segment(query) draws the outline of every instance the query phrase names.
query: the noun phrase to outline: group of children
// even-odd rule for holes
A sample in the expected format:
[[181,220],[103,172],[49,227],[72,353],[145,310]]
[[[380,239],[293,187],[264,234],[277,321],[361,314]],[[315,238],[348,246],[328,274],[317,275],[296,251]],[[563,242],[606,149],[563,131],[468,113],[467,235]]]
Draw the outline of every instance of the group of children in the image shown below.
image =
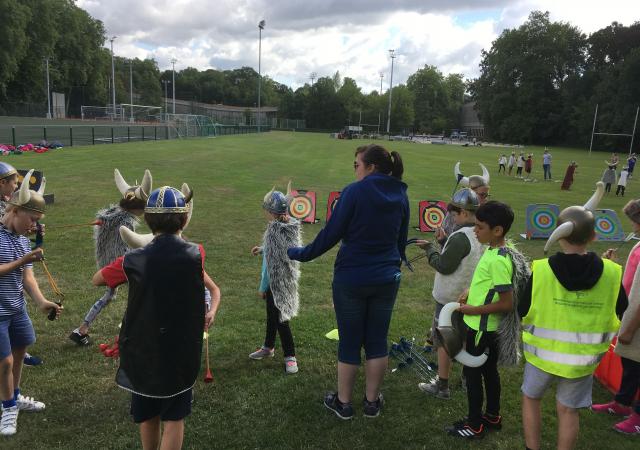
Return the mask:
[[[531,263],[505,239],[515,216],[508,205],[494,201],[482,204],[472,190],[464,189],[455,193],[449,207],[458,229],[449,235],[441,250],[426,241],[417,241],[427,254],[428,262],[436,271],[432,294],[436,302],[431,338],[437,350],[438,377],[430,383],[419,383],[419,390],[441,399],[450,399],[449,383],[451,360],[464,353],[472,359],[486,355],[484,363],[464,365],[469,415],[445,429],[450,435],[468,439],[482,438],[487,432],[503,428],[500,410],[501,385],[498,364],[511,365],[516,362],[520,338],[526,361],[522,386],[522,417],[527,449],[539,449],[541,432],[541,398],[551,385],[556,384],[558,423],[558,448],[574,448],[578,433],[579,409],[591,406],[592,375],[614,336],[620,332],[616,351],[623,356],[623,385],[614,402],[603,405],[593,405],[592,410],[625,416],[614,428],[623,433],[640,435],[640,403],[632,410],[633,399],[640,385],[640,284],[637,266],[640,256],[640,243],[632,249],[623,278],[622,268],[611,260],[616,252],[609,250],[601,257],[588,250],[589,243],[595,239],[595,222],[593,212],[604,192],[604,184],[598,183],[595,194],[585,205],[568,207],[561,212],[558,219],[559,225],[545,245],[545,252],[557,241],[562,252]],[[458,317],[452,316],[455,333],[438,326],[443,306],[457,302]],[[628,203],[624,210],[636,230],[640,230],[640,199]]]
[[[498,169],[498,173],[502,172],[504,174],[511,176],[513,168],[516,167],[515,177],[529,181],[533,167],[533,154],[529,153],[525,158],[525,153],[521,151],[517,157],[515,152],[512,152],[508,159],[505,154],[501,154],[498,160],[499,167]],[[526,175],[523,175],[523,168]],[[545,170],[545,176],[547,173],[545,168]],[[549,173],[549,179],[550,177],[550,171]]]
[[610,193],[612,184],[617,184],[616,196],[620,195],[624,196],[628,179],[632,177],[633,172],[636,162],[636,155],[632,154],[627,158],[627,162],[623,167],[618,176],[616,170],[619,162],[619,158],[617,154],[613,153],[610,161],[605,161],[607,168],[603,173],[601,180],[605,185],[605,192]]

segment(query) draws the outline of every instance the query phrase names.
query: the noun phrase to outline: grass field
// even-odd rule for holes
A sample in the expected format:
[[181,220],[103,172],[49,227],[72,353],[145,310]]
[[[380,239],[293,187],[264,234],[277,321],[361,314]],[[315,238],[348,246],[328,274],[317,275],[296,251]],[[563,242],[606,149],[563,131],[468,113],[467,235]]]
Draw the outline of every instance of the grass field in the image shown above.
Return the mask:
[[[90,222],[99,208],[120,198],[113,182],[113,168],[117,166],[128,180],[140,179],[145,168],[152,170],[155,186],[189,183],[195,191],[195,213],[186,235],[192,240],[203,243],[207,251],[207,270],[222,289],[222,304],[211,333],[211,358],[215,384],[196,383],[194,413],[187,419],[185,449],[220,448],[438,448],[471,447],[485,449],[523,448],[519,390],[522,368],[502,370],[504,430],[472,445],[445,437],[442,427],[466,414],[466,395],[457,388],[448,402],[426,397],[416,389],[419,379],[410,370],[388,374],[383,389],[387,404],[380,418],[368,420],[359,415],[352,422],[342,423],[321,405],[322,394],[335,386],[336,342],[325,339],[324,334],[335,327],[330,288],[336,249],[302,267],[300,315],[291,322],[300,366],[299,374],[285,377],[281,352],[270,361],[251,361],[246,356],[263,341],[265,315],[263,301],[257,297],[261,259],[250,256],[250,248],[259,242],[266,223],[261,208],[262,197],[274,184],[283,189],[291,178],[295,187],[317,191],[319,218],[324,219],[327,195],[353,181],[353,151],[360,142],[332,140],[319,134],[273,132],[262,135],[229,136],[213,139],[147,142],[112,146],[74,147],[39,155],[27,154],[2,158],[17,167],[42,169],[47,177],[47,192],[55,194],[55,204],[47,212],[45,245],[48,265],[67,298],[62,319],[52,323],[29,306],[39,340],[30,351],[46,359],[44,366],[24,369],[22,392],[48,403],[45,413],[20,415],[18,435],[0,441],[0,448],[52,449],[139,448],[137,431],[128,414],[128,395],[114,385],[115,363],[99,354],[97,343],[110,341],[116,334],[125,307],[126,287],[120,290],[118,297],[98,318],[91,332],[94,343],[90,348],[78,348],[66,338],[103,291],[89,284],[95,268],[91,227],[60,228],[65,225]],[[511,235],[524,231],[524,210],[527,203],[557,203],[561,207],[585,203],[605,167],[603,153],[588,157],[586,151],[553,148],[553,175],[560,179],[571,159],[580,164],[572,191],[560,191],[560,183],[527,183],[497,174],[497,157],[507,149],[420,145],[394,142],[389,147],[402,153],[412,209],[412,226],[417,225],[417,201],[425,199],[448,199],[454,186],[453,164],[460,159],[465,174],[478,173],[480,161],[492,170],[492,198],[510,203],[517,214]],[[405,336],[423,342],[431,320],[433,271],[421,260],[415,273],[405,271],[391,325],[390,340]],[[636,448],[639,442],[611,431],[614,419],[583,412],[579,449]],[[555,448],[556,420],[553,393],[544,400],[544,448]],[[624,199],[608,195],[599,206],[620,211],[626,200],[638,195],[637,181],[631,180]],[[520,241],[520,248],[532,258],[541,258],[543,241]],[[310,242],[323,224],[304,226],[304,242]],[[611,395],[598,385],[594,389],[594,402],[608,400]],[[535,177],[542,178],[541,149],[535,148]],[[46,295],[53,296],[40,267],[34,268]],[[360,379],[353,398],[360,400],[364,386]],[[630,248],[630,243],[620,251],[623,263]],[[594,251],[602,252],[608,245],[596,242]]]

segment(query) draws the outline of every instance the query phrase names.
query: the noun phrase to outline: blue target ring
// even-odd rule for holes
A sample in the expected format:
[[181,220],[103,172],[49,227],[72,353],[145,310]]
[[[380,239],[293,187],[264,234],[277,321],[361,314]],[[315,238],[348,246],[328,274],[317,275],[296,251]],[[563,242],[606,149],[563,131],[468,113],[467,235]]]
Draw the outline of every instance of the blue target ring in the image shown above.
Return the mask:
[[599,217],[596,222],[596,231],[601,234],[606,235],[611,235],[617,232],[617,228],[615,224],[607,217]]
[[532,225],[537,229],[541,231],[546,232],[555,229],[556,225],[556,216],[547,211],[542,210],[534,213],[532,219]]

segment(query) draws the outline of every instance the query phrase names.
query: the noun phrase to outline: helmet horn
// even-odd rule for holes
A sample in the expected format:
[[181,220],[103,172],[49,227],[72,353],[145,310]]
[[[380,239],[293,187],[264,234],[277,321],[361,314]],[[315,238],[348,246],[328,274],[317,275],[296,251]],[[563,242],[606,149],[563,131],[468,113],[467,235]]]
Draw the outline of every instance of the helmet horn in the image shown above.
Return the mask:
[[489,185],[490,179],[490,174],[486,167],[481,163],[478,164],[481,166],[483,174],[482,176],[484,179],[487,186]]
[[146,234],[139,234],[124,226],[119,227],[119,232],[122,239],[130,248],[134,249],[146,246],[148,244],[152,241],[154,237],[152,233]]
[[596,183],[596,189],[594,193],[590,199],[584,204],[584,208],[593,211],[597,208],[598,204],[602,198],[604,193],[604,184],[601,180]]
[[575,227],[574,222],[568,221],[558,226],[553,232],[548,239],[544,247],[544,253],[547,254],[548,250],[553,244],[559,240],[567,237],[571,235]]
[[469,178],[464,176],[463,175],[460,171],[459,166],[460,166],[460,162],[459,161],[455,164],[454,169],[454,174],[456,178],[456,180],[460,185],[464,187],[468,187],[469,183]]
[[27,204],[30,200],[31,197],[29,189],[30,179],[35,169],[31,169],[24,177],[19,191],[18,204],[23,205]]
[[124,196],[130,188],[130,185],[126,182],[117,168],[115,169],[114,170],[114,176],[116,185],[122,196],[123,195]]

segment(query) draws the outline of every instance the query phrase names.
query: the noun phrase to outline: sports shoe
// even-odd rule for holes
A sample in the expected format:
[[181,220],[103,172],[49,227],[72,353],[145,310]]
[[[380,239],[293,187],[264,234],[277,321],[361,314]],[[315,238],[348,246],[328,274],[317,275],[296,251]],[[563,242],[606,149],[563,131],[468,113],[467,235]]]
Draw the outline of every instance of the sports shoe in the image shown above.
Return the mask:
[[24,396],[21,394],[19,394],[16,400],[17,407],[20,411],[31,412],[37,412],[41,411],[45,409],[45,404],[41,402],[37,401],[33,398]]
[[603,404],[593,404],[590,408],[592,412],[599,413],[607,413],[611,415],[615,415],[619,416],[628,417],[632,411],[630,407],[624,406],[620,404],[615,401],[611,401],[611,402]]
[[90,341],[89,336],[88,334],[82,334],[76,329],[69,335],[69,339],[76,343],[77,345],[82,346],[86,346],[90,345]]
[[486,431],[500,431],[502,428],[502,416],[492,416],[484,413],[481,419],[485,427]]
[[13,406],[2,410],[2,415],[0,421],[0,435],[7,436],[14,435],[17,431],[18,406]]
[[40,358],[36,356],[34,356],[28,353],[25,353],[24,359],[23,361],[24,365],[31,366],[37,366],[42,364],[43,362],[44,361]]
[[345,420],[349,420],[353,418],[354,414],[353,408],[351,403],[342,403],[338,398],[337,392],[328,392],[325,397],[323,402],[325,407],[331,410],[335,413],[338,418]]
[[293,374],[297,373],[299,369],[297,363],[297,359],[294,357],[286,357],[285,360],[285,370],[286,374]]
[[451,426],[445,428],[446,433],[451,436],[458,437],[466,439],[478,439],[483,438],[486,432],[484,423],[481,422],[478,426],[471,424],[466,418],[456,422]]
[[363,413],[364,417],[369,418],[373,418],[378,417],[382,408],[384,404],[384,399],[382,393],[379,393],[378,397],[376,401],[371,402],[367,400],[366,395],[363,401]]
[[275,353],[274,349],[270,349],[262,347],[261,347],[249,355],[249,358],[255,360],[260,360],[266,357],[274,357],[274,353]]
[[627,419],[614,425],[614,430],[625,434],[632,435],[636,435],[640,436],[640,415],[636,413],[632,413]]
[[441,389],[439,383],[437,379],[429,383],[419,383],[418,386],[421,391],[441,399],[445,399],[446,400],[450,399],[450,388]]

